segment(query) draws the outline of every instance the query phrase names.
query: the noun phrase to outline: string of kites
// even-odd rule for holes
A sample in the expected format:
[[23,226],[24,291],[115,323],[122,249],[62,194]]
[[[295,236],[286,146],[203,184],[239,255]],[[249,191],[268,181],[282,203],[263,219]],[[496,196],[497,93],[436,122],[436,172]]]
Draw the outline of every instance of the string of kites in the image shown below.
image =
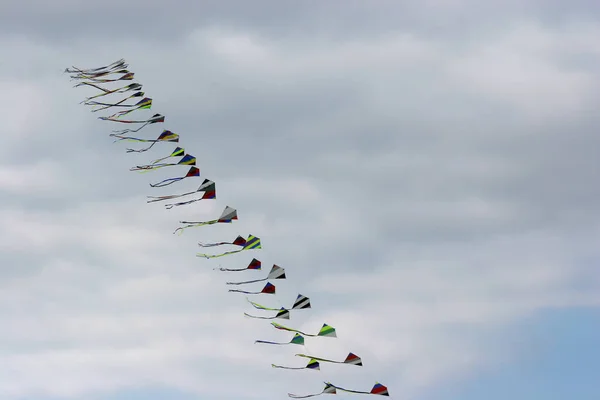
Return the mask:
[[[134,73],[128,70],[128,65],[123,58],[106,66],[89,69],[73,67],[65,69],[65,73],[69,73],[72,80],[78,81],[75,87],[88,86],[96,89],[100,92],[80,102],[91,107],[92,113],[109,109],[121,110],[111,115],[98,118],[120,124],[139,125],[136,129],[126,129],[113,131],[110,135],[117,141],[127,141],[143,146],[135,149],[127,148],[126,153],[139,153],[148,151],[158,144],[175,143],[176,148],[168,155],[150,162],[149,164],[132,167],[131,171],[146,172],[169,167],[185,166],[189,168],[185,174],[149,184],[153,187],[164,187],[189,178],[200,177],[200,171],[196,164],[196,157],[186,152],[184,148],[178,146],[180,138],[178,134],[165,129],[155,139],[141,138],[130,136],[147,126],[165,122],[165,116],[157,113],[146,119],[122,119],[135,111],[152,109],[152,99],[145,96],[140,83],[130,83],[124,86],[112,89],[107,88],[106,84],[116,83],[134,80]],[[197,190],[163,196],[148,196],[147,203],[164,202],[167,209],[187,205],[203,200],[216,199],[215,182],[205,178]],[[226,256],[244,251],[262,249],[260,237],[249,235],[246,239],[241,236],[230,242],[199,243],[199,247],[206,248],[225,246],[235,246],[235,250],[214,254],[197,253],[197,256],[209,259]],[[306,337],[314,337],[337,338],[336,329],[326,324],[316,333],[307,333],[280,324],[276,322],[270,322],[274,328],[295,334],[289,342],[275,342],[256,339],[255,343],[271,345],[304,345]],[[227,282],[228,285],[239,286],[260,282],[266,282],[261,291],[250,291],[234,289],[228,291],[252,295],[274,295],[277,289],[269,280],[286,279],[285,269],[274,264],[265,278],[238,282]],[[245,313],[247,317],[259,319],[290,319],[290,311],[311,309],[310,299],[299,293],[291,308],[270,308],[249,300],[247,301],[256,309],[275,313],[271,316],[257,316]],[[325,386],[322,392],[302,395],[288,394],[291,398],[305,398],[314,397],[324,394],[335,394],[339,391],[358,394],[389,396],[387,387],[377,382],[370,391],[353,390],[337,386],[330,382],[324,382]],[[294,367],[271,364],[275,368],[320,370],[320,362],[363,366],[361,358],[350,352],[345,360],[333,360],[305,354],[295,355],[309,360],[305,367]],[[185,229],[221,223],[231,223],[239,218],[236,209],[227,206],[217,219],[206,221],[180,221],[181,226],[173,233],[182,234]],[[222,271],[235,272],[251,270],[261,271],[261,261],[254,258],[247,267],[238,269],[218,268]],[[117,94],[126,95],[119,100],[111,102],[102,98],[113,98]],[[174,162],[168,162],[169,159],[179,159]]]

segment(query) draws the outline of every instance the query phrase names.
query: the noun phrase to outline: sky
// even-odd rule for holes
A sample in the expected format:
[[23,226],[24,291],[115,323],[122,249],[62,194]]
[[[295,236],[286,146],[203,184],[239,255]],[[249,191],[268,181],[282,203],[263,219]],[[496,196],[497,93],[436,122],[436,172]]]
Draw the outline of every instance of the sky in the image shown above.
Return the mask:
[[[0,398],[8,400],[108,400],[279,399],[322,391],[324,381],[367,392],[376,381],[387,386],[394,400],[498,399],[595,400],[600,397],[600,201],[599,171],[600,5],[597,1],[522,0],[234,1],[147,1],[0,0],[0,113],[3,137],[0,159]],[[100,120],[79,102],[96,91],[75,87],[63,70],[70,66],[96,68],[124,57],[154,106],[136,115],[164,114],[167,122],[138,132],[147,139],[167,128],[181,135],[180,145],[197,158],[202,176],[156,190],[147,184],[178,175],[179,168],[140,174],[128,169],[171,153],[174,144],[158,145],[150,152],[132,155],[108,136],[115,125]],[[304,349],[259,345],[254,340],[288,341],[292,335],[243,314],[254,311],[243,295],[228,292],[226,281],[262,278],[266,272],[222,273],[215,267],[244,268],[253,257],[286,269],[287,280],[275,282],[278,294],[254,299],[268,306],[290,306],[299,292],[311,298],[312,310],[294,312],[286,325],[312,333],[326,323],[337,329],[338,338],[309,338]],[[238,235],[259,235],[264,249],[215,260],[196,258],[197,242],[230,241]],[[146,205],[146,196],[194,190],[204,178],[216,181],[217,199],[166,211],[160,203]],[[321,371],[274,370],[270,363],[303,367],[299,352],[340,360],[350,351],[362,357],[364,367],[321,363]],[[181,220],[208,220],[218,216],[226,205],[238,209],[239,221],[171,234]]]

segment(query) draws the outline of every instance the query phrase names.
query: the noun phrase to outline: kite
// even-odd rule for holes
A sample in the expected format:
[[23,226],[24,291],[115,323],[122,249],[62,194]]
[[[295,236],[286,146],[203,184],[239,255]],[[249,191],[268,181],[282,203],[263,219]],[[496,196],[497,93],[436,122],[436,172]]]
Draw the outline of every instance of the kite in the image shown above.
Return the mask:
[[248,270],[261,270],[262,265],[261,261],[258,260],[254,258],[252,260],[246,268],[235,269],[221,268],[217,268],[221,271],[236,272]]
[[281,345],[291,345],[289,344],[302,345],[302,347],[305,343],[305,340],[303,336],[297,333],[296,333],[294,337],[292,338],[290,342],[283,343],[267,341],[259,340],[255,340],[255,344],[258,343],[264,344]]
[[252,295],[259,294],[276,294],[276,287],[272,284],[268,282],[267,282],[264,287],[260,292],[250,292],[241,290],[229,289],[229,292],[234,292],[248,294],[254,294]]
[[159,135],[157,139],[143,139],[126,136],[119,135],[114,133],[109,135],[109,136],[118,138],[114,141],[116,142],[121,140],[125,140],[135,142],[152,143],[146,148],[136,150],[132,149],[127,149],[127,153],[134,152],[144,152],[152,148],[156,143],[161,142],[179,142],[179,135],[172,132],[168,130],[163,130],[163,132]]
[[[125,80],[133,80],[135,74],[126,70],[121,70],[123,71],[118,71],[112,72],[109,74],[116,73],[120,73],[118,72],[124,73],[122,76],[116,79],[103,79],[89,78],[91,83],[107,83],[120,81]],[[73,87],[83,86],[81,85],[89,85],[89,83],[87,82],[81,82],[77,84]],[[82,78],[72,77],[74,79],[80,79]]]
[[289,397],[298,399],[302,398],[306,398],[315,397],[324,394],[337,394],[337,390],[346,392],[350,393],[361,394],[369,394],[378,395],[389,396],[388,389],[383,385],[377,382],[373,387],[370,392],[353,390],[343,388],[332,384],[328,382],[323,382],[325,383],[325,387],[322,392],[314,394],[305,395],[301,395],[301,396],[288,393]]
[[359,366],[363,366],[361,358],[350,352],[344,361],[338,361],[311,356],[303,354],[296,354],[296,356],[302,357],[325,362],[340,364],[346,364]]
[[151,187],[162,187],[170,185],[174,183],[190,177],[199,177],[200,175],[200,171],[197,167],[193,166],[192,166],[189,171],[185,175],[181,177],[169,178],[155,184],[150,184]]
[[[310,299],[302,294],[298,294],[298,295],[291,309],[287,309],[288,311],[293,310],[307,309],[311,308]],[[281,309],[277,308],[269,308],[248,300],[250,304],[257,309],[272,311],[277,311]]]
[[286,327],[275,322],[270,323],[277,329],[289,331],[298,333],[305,336],[314,337],[320,337],[318,336],[327,337],[332,337],[336,338],[337,337],[335,328],[332,327],[326,324],[323,325],[319,333],[315,334],[308,334],[301,331]]
[[[261,305],[252,301],[247,298],[248,302],[257,309],[269,311],[279,311],[276,315],[272,317],[263,317],[251,315],[245,312],[244,315],[251,318],[262,319],[274,319],[278,318],[289,319],[289,312],[292,310],[308,309],[311,308],[310,301],[308,297],[299,294],[294,304],[290,310],[284,307],[278,308],[269,308]],[[284,313],[285,310],[288,313]]]
[[271,364],[273,368],[287,369],[292,370],[300,370],[305,369],[320,370],[320,366],[318,361],[315,359],[311,359],[305,367],[290,367]]
[[86,74],[80,73],[75,75],[71,75],[71,80],[85,79],[89,79],[96,82],[100,83],[104,83],[102,82],[98,82],[97,78],[104,77],[109,75],[118,74],[126,74],[130,73],[130,71],[126,69],[122,69],[120,70],[108,71],[92,73],[93,74]]
[[262,249],[261,244],[260,238],[256,237],[252,235],[249,235],[247,240],[239,236],[232,242],[222,242],[207,244],[199,243],[199,246],[204,247],[210,247],[222,245],[234,245],[241,246],[241,249],[214,255],[205,254],[201,253],[197,253],[197,257],[204,257],[208,259],[220,257],[232,254],[238,253],[245,250]]
[[[196,157],[188,154],[183,154],[184,149],[178,147],[171,155],[157,160],[148,165],[137,166],[129,169],[132,171],[140,171],[145,172],[171,166],[192,165],[190,166],[196,165]],[[163,163],[159,164],[158,162],[171,157],[182,157],[177,163]]]
[[133,171],[135,170],[150,169],[151,169],[156,166],[159,162],[163,161],[169,158],[180,157],[184,156],[185,152],[184,148],[178,147],[177,147],[172,151],[170,155],[161,158],[153,161],[149,165],[145,166],[139,166],[129,169]]
[[157,197],[153,196],[148,196],[147,203],[169,200],[186,196],[200,192],[204,192],[202,197],[188,201],[170,204],[166,204],[165,207],[170,210],[172,207],[190,204],[194,202],[206,199],[215,199],[216,195],[215,182],[205,179],[198,189],[194,191],[176,195],[172,195],[160,196]]
[[267,277],[260,279],[238,282],[226,282],[227,285],[239,285],[264,281],[271,279],[286,279],[285,269],[278,266],[274,264],[271,270],[267,276]]
[[74,66],[70,69],[71,68],[66,68],[64,72],[67,73],[77,73],[77,76],[81,75],[88,76],[100,76],[109,73],[114,73],[114,71],[120,68],[127,68],[128,66],[123,58],[119,60],[114,62],[106,66],[102,67],[95,68],[89,69],[81,69]]
[[[219,223],[232,223],[233,220],[238,220],[237,210],[230,207],[226,206],[220,217],[218,219],[207,221],[201,222],[203,221],[180,221],[181,224],[185,224],[187,225],[177,228],[173,233],[179,232],[180,236],[185,228],[197,227]],[[248,269],[247,267],[243,270]],[[260,263],[259,266],[260,269]]]
[[246,313],[244,313],[244,315],[251,318],[260,319],[275,319],[279,318],[284,319],[290,319],[290,310],[288,310],[282,307],[277,311],[279,311],[275,316],[269,317],[254,316]]
[[137,97],[142,97],[146,93],[139,91],[132,95],[125,98],[115,103],[106,103],[94,101],[88,101],[83,103],[86,105],[93,106],[99,108],[93,108],[91,112],[95,112],[114,107],[134,107],[139,104],[121,104],[124,102],[132,98]]
[[[164,122],[165,118],[162,114],[154,114],[152,117],[146,120],[124,120],[118,119],[113,116],[105,117],[98,117],[99,119],[104,120],[115,122],[130,124],[144,124],[138,130],[145,126],[149,124],[156,123],[160,123]],[[112,131],[118,133],[127,133],[122,131]],[[135,130],[127,130],[125,131],[138,132]]]
[[83,100],[80,104],[83,104],[95,98],[96,98],[116,93],[125,93],[129,91],[140,90],[142,87],[142,85],[138,83],[132,83],[123,87],[111,90],[106,89],[96,85],[87,83],[87,85],[98,89],[104,92],[87,98]]
[[[137,132],[146,126],[151,124],[160,123],[164,123],[165,119],[164,115],[159,114],[155,114],[147,120],[140,120],[142,121],[134,120],[111,120],[111,121],[123,123],[140,123],[144,124],[139,127],[139,128],[134,130],[130,129],[126,129],[118,131],[112,131],[118,134],[122,134],[130,132]],[[99,117],[102,118],[104,117]]]
[[[151,109],[152,103],[152,99],[147,97],[146,97],[139,101],[135,104],[131,105],[132,108],[128,110],[118,112],[108,117],[99,117],[99,119],[112,121],[117,122],[123,122],[117,119],[121,117],[137,110],[144,109]],[[97,111],[99,110],[94,110]]]

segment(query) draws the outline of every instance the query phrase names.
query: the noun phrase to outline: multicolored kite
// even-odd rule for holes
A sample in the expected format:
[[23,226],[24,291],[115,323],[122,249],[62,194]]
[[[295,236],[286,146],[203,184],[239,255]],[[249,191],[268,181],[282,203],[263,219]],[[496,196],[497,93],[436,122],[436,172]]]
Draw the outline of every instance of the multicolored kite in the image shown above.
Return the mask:
[[[232,223],[233,220],[238,220],[237,210],[230,207],[226,206],[220,217],[218,219],[206,221],[180,221],[181,224],[185,224],[187,225],[178,228],[173,232],[174,234],[178,232],[181,235],[184,229],[195,227],[197,227],[219,223]],[[243,270],[248,269],[247,267]],[[260,269],[260,263],[259,266]]]
[[363,366],[361,358],[350,352],[344,361],[339,361],[321,358],[313,356],[311,356],[303,354],[296,354],[296,356],[312,359],[317,360],[324,362],[334,363],[339,364],[346,364],[359,366]]
[[271,270],[267,276],[267,277],[260,279],[238,282],[226,282],[227,285],[239,285],[259,282],[264,281],[271,279],[286,279],[285,269],[278,266],[274,264]]
[[142,85],[138,83],[133,83],[116,89],[110,90],[103,88],[94,84],[89,83],[86,85],[93,87],[102,91],[103,93],[98,94],[87,98],[80,103],[83,104],[93,99],[104,96],[117,93],[125,93],[131,91],[140,90],[142,89]]
[[112,121],[117,122],[122,122],[123,120],[117,119],[128,114],[137,110],[146,109],[151,109],[152,103],[152,98],[145,97],[134,105],[131,109],[118,112],[108,117],[99,117],[99,119]]
[[249,235],[247,240],[239,236],[232,242],[222,242],[207,244],[199,243],[199,246],[204,247],[211,247],[223,245],[235,245],[243,247],[239,250],[231,251],[219,254],[213,255],[205,254],[201,253],[197,253],[197,257],[204,257],[208,259],[215,258],[238,253],[245,250],[261,249],[261,243],[260,238],[256,237],[252,235]]
[[172,132],[168,130],[163,130],[163,132],[159,135],[157,139],[143,139],[132,137],[115,134],[114,133],[109,135],[110,136],[118,138],[115,142],[122,140],[125,140],[133,142],[137,142],[152,143],[148,147],[141,149],[136,150],[134,149],[126,149],[126,153],[135,152],[144,152],[151,149],[156,143],[161,142],[179,142],[179,135]]
[[162,187],[170,185],[174,183],[182,180],[186,178],[195,177],[199,177],[200,175],[200,170],[196,167],[194,166],[193,165],[185,175],[181,177],[169,178],[155,184],[150,184],[151,187]]
[[[155,161],[151,164],[133,167],[129,171],[140,171],[145,172],[171,166],[175,166],[190,165],[188,166],[196,165],[196,157],[188,154],[183,154],[184,149],[178,147],[171,155]],[[176,163],[157,163],[160,161],[170,157],[183,157]]]
[[303,336],[297,333],[296,333],[294,337],[292,338],[290,342],[283,343],[259,340],[255,340],[255,343],[277,345],[291,345],[289,344],[302,345],[302,347],[305,343],[305,340]]
[[290,367],[271,364],[273,368],[287,369],[292,370],[298,370],[307,369],[316,370],[320,370],[320,366],[318,361],[315,359],[311,359],[305,367]]
[[216,199],[216,194],[215,183],[207,179],[206,178],[197,190],[191,192],[187,192],[182,194],[161,196],[147,196],[148,198],[147,203],[151,203],[161,201],[173,199],[182,197],[201,192],[204,192],[203,196],[199,198],[185,202],[164,205],[168,209],[169,209],[175,206],[179,206],[193,203],[194,202],[206,199]]
[[[77,87],[91,83],[107,83],[120,81],[133,80],[135,74],[126,70],[124,70],[120,72],[125,72],[121,77],[114,79],[105,79],[89,78],[89,82],[80,82],[73,87]],[[119,71],[115,72],[113,73],[119,73],[117,72]],[[76,79],[78,78],[74,78],[72,79]],[[104,74],[107,75],[109,74]]]
[[215,269],[219,269],[220,271],[235,272],[250,270],[261,270],[262,262],[254,258],[252,260],[246,268],[235,269],[231,269],[219,267],[220,268],[213,268]]
[[337,390],[350,393],[361,394],[369,394],[378,395],[389,396],[387,388],[379,383],[375,384],[370,392],[347,389],[334,385],[329,382],[325,382],[325,387],[323,391],[319,393],[306,395],[302,395],[288,394],[289,397],[298,399],[302,398],[306,398],[315,397],[324,394],[337,394]]
[[166,117],[158,113],[153,115],[153,116],[146,120],[119,120],[111,119],[111,121],[115,122],[132,124],[139,123],[143,124],[137,129],[131,130],[133,129],[126,129],[112,132],[116,133],[120,135],[130,132],[137,132],[146,126],[151,124],[160,123],[164,123]]
[[243,314],[247,317],[253,318],[256,319],[278,319],[276,318],[285,319],[290,319],[290,310],[288,310],[282,307],[278,311],[278,313],[274,316],[270,317],[256,316],[245,313]]
[[[115,74],[126,74],[130,73],[130,71],[126,69],[122,69],[120,70],[115,70],[111,71],[99,72],[92,74],[85,74],[81,73],[74,75],[71,76],[71,80],[81,80],[83,79],[96,80],[99,78]],[[99,83],[107,83],[105,82],[96,82]]]
[[139,91],[115,103],[106,103],[94,101],[88,101],[83,103],[86,105],[95,107],[90,111],[95,112],[104,110],[109,108],[116,107],[129,108],[136,107],[139,103],[133,104],[122,104],[126,101],[132,98],[139,97],[143,97],[145,93],[141,91]]
[[276,287],[272,284],[269,282],[267,282],[263,289],[259,292],[253,292],[245,291],[241,290],[229,289],[229,292],[234,292],[248,294],[256,295],[257,294],[276,294]]
[[76,79],[79,75],[90,76],[100,76],[107,73],[111,73],[111,71],[115,71],[121,68],[127,68],[128,65],[124,59],[120,59],[106,66],[96,68],[88,69],[83,69],[73,66],[70,68],[66,68],[64,72],[67,73],[77,73],[78,75],[74,76]]
[[331,337],[335,338],[337,337],[335,328],[332,327],[326,324],[323,325],[319,333],[315,334],[308,334],[301,331],[286,327],[275,322],[270,323],[277,329],[289,331],[298,333],[304,336],[313,337],[320,337],[318,336],[327,337]]
[[[296,300],[291,308],[286,310],[290,311],[291,310],[310,309],[311,307],[310,299],[302,294],[298,294]],[[247,299],[250,304],[257,309],[265,310],[270,311],[277,311],[281,309],[277,308],[272,308],[266,307],[254,302]]]

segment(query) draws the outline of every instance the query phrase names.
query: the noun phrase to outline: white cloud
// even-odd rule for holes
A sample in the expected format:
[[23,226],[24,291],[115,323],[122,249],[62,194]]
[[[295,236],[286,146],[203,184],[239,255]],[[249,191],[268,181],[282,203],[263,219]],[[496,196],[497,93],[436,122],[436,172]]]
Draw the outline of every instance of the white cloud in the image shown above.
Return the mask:
[[[321,389],[320,376],[344,386],[370,387],[375,379],[387,384],[394,397],[416,393],[518,355],[518,349],[495,332],[541,310],[598,304],[598,279],[581,260],[596,258],[597,213],[590,213],[584,224],[568,212],[583,205],[578,187],[569,193],[567,205],[553,203],[557,185],[594,180],[593,169],[565,171],[565,182],[547,182],[550,168],[563,166],[546,155],[556,149],[552,137],[541,134],[530,148],[528,125],[533,119],[548,129],[581,116],[597,78],[587,70],[568,68],[560,61],[575,50],[594,58],[598,46],[588,38],[594,27],[575,29],[561,42],[561,33],[527,24],[468,45],[406,33],[371,40],[317,41],[314,35],[300,43],[269,39],[241,30],[198,29],[185,42],[167,48],[145,42],[85,43],[59,53],[82,66],[117,52],[133,56],[129,60],[155,101],[155,109],[168,115],[169,127],[182,134],[182,146],[198,155],[203,174],[217,182],[218,201],[168,211],[143,204],[148,176],[128,176],[125,165],[165,152],[164,148],[135,158],[121,157],[122,148],[96,138],[111,129],[72,106],[68,79],[34,80],[3,85],[9,93],[44,99],[49,110],[37,115],[25,98],[17,99],[9,129],[27,133],[30,143],[45,142],[31,154],[50,159],[20,169],[7,161],[0,173],[0,184],[18,201],[1,205],[0,230],[6,277],[0,285],[1,348],[0,383],[3,398],[52,395],[75,398],[132,386],[158,383],[207,396],[217,390],[240,398],[242,391],[269,398]],[[323,366],[323,375],[293,375],[270,370],[270,362],[295,363],[294,350],[251,345],[254,339],[290,340],[264,322],[243,319],[244,297],[227,294],[223,275],[211,270],[220,264],[238,268],[254,256],[286,267],[290,277],[272,303],[288,303],[298,291],[312,298],[315,309],[293,318],[287,325],[313,331],[326,321],[338,329],[339,340],[310,341],[309,350],[342,358],[350,350],[364,357],[365,369],[343,369]],[[196,241],[225,240],[252,233],[264,239],[264,251],[210,263],[195,257]],[[225,204],[238,208],[241,220],[231,225],[192,230],[179,237],[171,234],[178,220],[218,216]],[[19,42],[34,65],[57,64],[52,48]],[[515,130],[499,136],[507,117],[488,104],[499,100],[517,109],[509,115]],[[576,147],[562,147],[563,157],[589,159]],[[45,144],[59,133],[65,154]],[[579,141],[587,133],[574,131],[571,137]],[[36,201],[42,194],[60,202]],[[513,152],[506,142],[526,150]]]

